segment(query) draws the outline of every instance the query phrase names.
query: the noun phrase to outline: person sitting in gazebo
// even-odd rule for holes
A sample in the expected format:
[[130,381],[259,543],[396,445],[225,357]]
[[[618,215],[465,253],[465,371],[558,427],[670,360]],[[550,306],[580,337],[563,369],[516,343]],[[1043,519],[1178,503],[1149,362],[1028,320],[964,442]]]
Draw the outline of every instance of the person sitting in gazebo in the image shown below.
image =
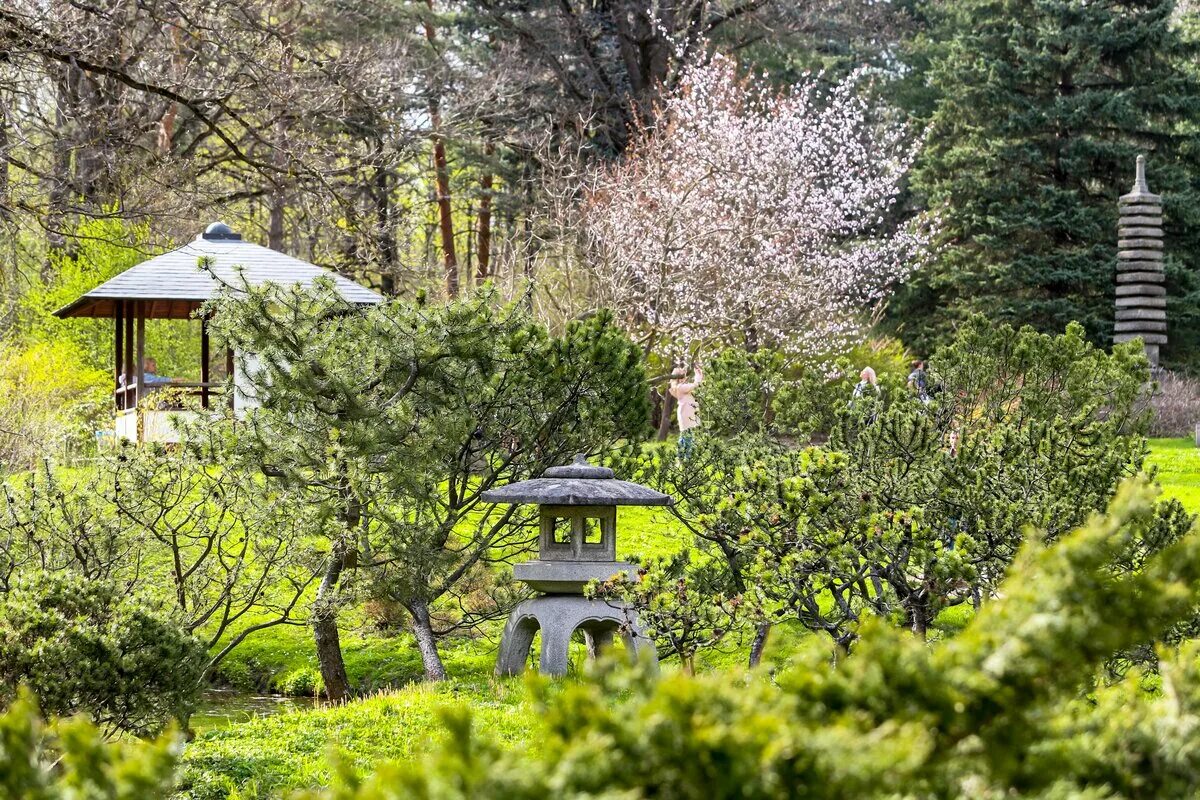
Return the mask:
[[[158,375],[157,372],[158,368],[156,359],[152,357],[146,357],[143,361],[143,369],[142,382],[144,386],[165,384],[172,382],[171,378]],[[118,376],[118,381],[121,386],[125,386],[125,375]]]
[[169,383],[173,380],[168,377],[157,375],[158,367],[156,359],[152,357],[146,357],[144,361],[143,376],[143,380],[146,385],[152,385]]

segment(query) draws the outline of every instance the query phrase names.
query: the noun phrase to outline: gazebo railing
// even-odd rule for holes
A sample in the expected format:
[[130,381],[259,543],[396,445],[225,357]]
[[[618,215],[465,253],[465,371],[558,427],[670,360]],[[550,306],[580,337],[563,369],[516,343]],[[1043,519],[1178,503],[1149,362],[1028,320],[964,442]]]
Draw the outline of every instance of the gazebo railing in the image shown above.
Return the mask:
[[133,381],[130,385],[117,388],[113,393],[118,411],[132,410],[137,407],[138,402],[156,394],[162,394],[161,405],[155,404],[161,410],[178,410],[183,408],[182,397],[199,397],[201,408],[210,408],[213,398],[224,394],[224,382],[180,381],[168,381],[147,383],[139,389],[137,382]]

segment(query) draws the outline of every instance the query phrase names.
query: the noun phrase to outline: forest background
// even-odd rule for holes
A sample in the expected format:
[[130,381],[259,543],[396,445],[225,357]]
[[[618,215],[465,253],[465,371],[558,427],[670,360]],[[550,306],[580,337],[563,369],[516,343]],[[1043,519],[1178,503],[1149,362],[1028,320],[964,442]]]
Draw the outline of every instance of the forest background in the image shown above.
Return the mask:
[[[349,275],[390,295],[455,297],[488,280],[508,299],[523,297],[552,330],[600,306],[614,307],[650,359],[652,377],[680,353],[663,346],[640,305],[612,291],[606,246],[633,251],[658,231],[638,224],[618,232],[593,217],[607,175],[665,119],[655,110],[687,81],[688,69],[727,56],[739,76],[768,92],[798,83],[834,91],[848,80],[878,125],[903,124],[911,148],[878,227],[935,217],[930,256],[867,299],[872,336],[896,338],[915,355],[929,355],[972,312],[1054,333],[1079,320],[1093,344],[1110,344],[1117,196],[1131,184],[1134,155],[1147,153],[1151,187],[1165,196],[1170,340],[1163,363],[1188,373],[1196,366],[1199,237],[1196,40],[1191,11],[1168,0],[1077,5],[1048,2],[776,2],[772,0],[559,2],[355,0],[347,3],[178,0],[50,4],[21,0],[0,10],[0,456],[16,465],[85,448],[107,403],[110,334],[101,323],[58,322],[48,312],[153,252],[185,242],[218,217],[253,240]],[[151,323],[149,340],[165,375],[194,378],[196,325]],[[725,142],[753,166],[769,156],[761,140]],[[728,220],[692,219],[688,224],[714,227]]]

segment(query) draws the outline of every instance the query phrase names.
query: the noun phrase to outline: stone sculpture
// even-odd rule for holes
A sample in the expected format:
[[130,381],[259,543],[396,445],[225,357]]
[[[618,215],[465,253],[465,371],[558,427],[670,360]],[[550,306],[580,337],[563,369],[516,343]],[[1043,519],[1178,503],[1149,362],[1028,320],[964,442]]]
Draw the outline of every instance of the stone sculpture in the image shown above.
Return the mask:
[[518,674],[525,668],[536,632],[541,631],[540,673],[559,676],[567,673],[569,643],[576,629],[582,633],[590,656],[594,657],[619,633],[631,655],[656,660],[654,644],[643,635],[630,609],[616,602],[589,600],[582,592],[589,581],[607,579],[623,571],[634,574],[634,565],[616,561],[616,507],[623,505],[668,505],[671,498],[641,485],[615,479],[611,469],[593,466],[580,455],[572,465],[550,468],[541,477],[486,491],[481,498],[490,503],[533,503],[539,506],[538,559],[515,565],[513,575],[540,595],[520,603],[513,611],[504,629],[495,674],[505,676]]
[[1145,176],[1145,156],[1138,156],[1135,182],[1131,192],[1119,198],[1118,262],[1116,280],[1116,318],[1113,342],[1126,342],[1141,337],[1152,367],[1158,367],[1160,346],[1167,343],[1166,298],[1163,267],[1163,241],[1161,196],[1150,193]]

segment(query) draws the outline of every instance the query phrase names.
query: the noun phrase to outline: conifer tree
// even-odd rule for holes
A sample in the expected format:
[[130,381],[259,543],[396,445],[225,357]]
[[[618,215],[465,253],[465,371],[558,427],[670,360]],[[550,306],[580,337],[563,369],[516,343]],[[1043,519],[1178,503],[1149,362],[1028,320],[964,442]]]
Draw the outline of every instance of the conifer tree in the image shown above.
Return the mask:
[[935,263],[911,279],[890,310],[908,344],[926,350],[949,337],[952,325],[973,312],[1046,331],[1062,330],[1070,321],[1080,321],[1093,343],[1108,344],[1112,331],[1117,197],[1130,188],[1137,153],[1148,153],[1150,183],[1165,199],[1172,346],[1163,358],[1178,363],[1194,346],[1193,322],[1198,312],[1195,275],[1200,234],[1196,177],[1198,137],[1188,121],[1200,113],[1200,84],[1191,70],[1198,44],[1187,32],[1188,15],[1176,20],[1174,0],[965,0],[961,3],[936,0],[927,6],[930,31],[909,52],[922,88],[911,95],[927,107],[916,111],[929,121],[929,140],[914,173],[914,188],[943,220],[943,248]]

